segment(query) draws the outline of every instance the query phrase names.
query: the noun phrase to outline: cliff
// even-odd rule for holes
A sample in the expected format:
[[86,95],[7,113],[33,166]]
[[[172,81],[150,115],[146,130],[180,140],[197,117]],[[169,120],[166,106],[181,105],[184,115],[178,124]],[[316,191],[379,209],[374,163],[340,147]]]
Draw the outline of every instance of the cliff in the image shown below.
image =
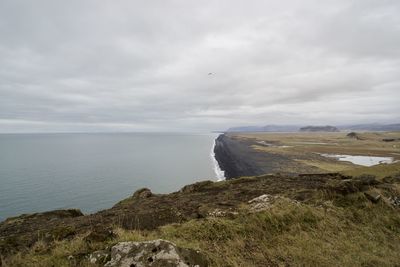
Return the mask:
[[256,165],[253,160],[251,156],[254,152],[248,145],[242,142],[238,142],[227,135],[223,134],[216,139],[214,149],[215,157],[218,162],[220,167],[225,173],[226,179],[230,179],[239,177],[244,176],[251,176],[260,175],[266,172]]
[[[181,266],[192,266],[181,261],[201,261],[200,266],[322,266],[361,266],[365,265],[384,266],[395,266],[400,264],[398,256],[400,220],[400,176],[393,176],[378,180],[372,176],[351,177],[338,174],[306,174],[297,176],[268,175],[235,179],[221,182],[205,181],[186,186],[177,192],[163,195],[154,194],[148,189],[139,190],[110,209],[90,215],[84,215],[75,210],[46,212],[10,218],[0,224],[0,262],[5,266],[103,266],[106,261],[108,266],[123,266],[124,259],[132,261],[144,253],[147,257],[141,260],[144,266],[158,266],[152,262],[165,262],[158,253],[174,250]],[[187,253],[193,256],[185,259]]]
[[275,151],[266,151],[265,148],[279,149],[282,146],[278,143],[270,144],[265,142],[259,141],[255,138],[251,137],[244,137],[240,135],[227,133],[219,136],[216,140],[216,144],[214,149],[215,157],[218,162],[220,167],[225,173],[226,180],[246,176],[254,176],[272,173],[280,173],[288,175],[294,175],[300,173],[321,173],[320,169],[314,166],[307,166],[298,161],[299,155],[294,155],[287,153],[282,153]]

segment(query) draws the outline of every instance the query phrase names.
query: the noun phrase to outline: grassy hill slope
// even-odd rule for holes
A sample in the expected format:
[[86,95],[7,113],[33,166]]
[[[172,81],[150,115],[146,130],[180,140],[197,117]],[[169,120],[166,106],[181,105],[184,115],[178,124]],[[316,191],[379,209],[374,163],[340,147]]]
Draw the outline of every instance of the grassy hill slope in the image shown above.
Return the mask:
[[[202,182],[187,186],[178,192],[166,195],[154,195],[148,190],[141,190],[109,210],[94,215],[80,216],[73,218],[51,218],[53,224],[42,224],[45,217],[51,215],[12,218],[0,224],[0,246],[3,266],[95,266],[88,261],[87,255],[96,250],[105,249],[120,241],[137,241],[159,239],[167,239],[181,246],[201,250],[209,259],[212,266],[400,266],[399,248],[400,244],[400,175],[394,170],[386,178],[378,179],[368,175],[353,177],[336,174],[320,174],[289,176],[271,175],[243,178],[220,182]],[[131,222],[123,218],[131,210],[139,211],[140,217],[128,217],[139,220],[143,219],[149,225]],[[381,196],[377,201],[370,198],[373,194]],[[36,219],[38,223],[35,231],[31,231]],[[253,199],[259,196],[264,196],[261,202]],[[143,211],[148,210],[153,216],[151,220],[148,214]],[[110,228],[114,234],[106,234]],[[61,224],[54,224],[58,219]],[[30,239],[30,243],[22,242]]]

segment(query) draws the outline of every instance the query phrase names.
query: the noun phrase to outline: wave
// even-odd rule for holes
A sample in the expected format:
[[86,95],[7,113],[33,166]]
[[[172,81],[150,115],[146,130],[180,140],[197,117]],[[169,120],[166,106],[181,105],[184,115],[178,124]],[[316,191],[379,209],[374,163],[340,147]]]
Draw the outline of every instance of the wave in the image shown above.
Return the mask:
[[213,163],[213,168],[216,175],[217,181],[222,181],[226,179],[225,175],[225,171],[222,170],[219,165],[218,161],[216,159],[214,150],[216,145],[216,141],[214,139],[214,141],[210,155]]

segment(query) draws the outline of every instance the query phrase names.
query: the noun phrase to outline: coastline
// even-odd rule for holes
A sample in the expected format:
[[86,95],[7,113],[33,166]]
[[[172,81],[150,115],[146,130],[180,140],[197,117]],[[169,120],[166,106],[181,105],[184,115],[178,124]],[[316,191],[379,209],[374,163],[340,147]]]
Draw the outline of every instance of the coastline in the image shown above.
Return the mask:
[[[301,189],[308,182],[310,187],[319,186],[326,182],[326,175],[314,176],[313,179],[305,180],[303,176],[292,177],[276,175],[276,176],[265,175],[265,176],[252,177],[229,180],[223,183],[204,181],[187,185],[176,192],[165,194],[155,194],[150,189],[144,188],[138,190],[129,197],[118,202],[111,208],[102,210],[92,214],[84,214],[78,209],[56,210],[37,213],[25,214],[8,218],[0,223],[0,241],[11,237],[16,239],[11,243],[0,243],[0,252],[7,253],[21,247],[29,247],[42,238],[63,239],[85,233],[96,227],[106,228],[117,225],[123,229],[134,230],[152,230],[168,224],[181,223],[195,219],[200,219],[208,217],[216,211],[231,212],[233,207],[238,207],[252,199],[266,193],[272,194],[277,191],[286,194],[293,193],[292,198],[302,197],[293,191],[285,191],[290,187]],[[334,179],[342,179],[341,175],[330,177]],[[293,184],[294,179],[303,182]]]
[[[210,156],[215,156],[215,170],[226,173],[226,182],[205,181],[189,184],[174,192],[166,194],[156,194],[146,188],[139,189],[130,196],[117,203],[111,208],[85,215],[79,210],[55,210],[41,213],[25,214],[0,222],[0,260],[8,266],[37,266],[28,263],[47,260],[42,266],[71,266],[71,260],[85,264],[100,252],[105,254],[106,259],[113,255],[109,244],[117,246],[131,242],[163,239],[195,249],[209,257],[211,264],[202,266],[224,266],[229,259],[238,266],[253,266],[258,252],[251,252],[249,261],[240,253],[251,247],[258,247],[261,243],[264,248],[271,248],[270,239],[276,237],[284,241],[271,257],[265,258],[263,254],[257,266],[267,266],[271,263],[281,263],[287,254],[281,252],[288,251],[294,260],[287,261],[288,264],[311,265],[325,265],[328,254],[332,266],[338,263],[338,255],[329,251],[339,251],[345,245],[355,250],[344,250],[343,255],[359,255],[358,247],[382,247],[386,254],[382,258],[392,257],[391,263],[398,261],[396,248],[400,240],[395,240],[383,246],[380,240],[370,240],[371,230],[386,240],[393,240],[397,230],[382,223],[382,218],[391,225],[399,221],[398,214],[392,211],[400,207],[398,191],[398,168],[385,172],[387,176],[379,178],[370,175],[354,176],[342,173],[326,173],[270,174],[237,178],[233,175],[260,172],[267,173],[259,161],[266,155],[268,161],[279,165],[279,158],[267,153],[259,153],[252,148],[257,139],[237,139],[234,135],[224,134],[216,137]],[[321,249],[326,242],[319,237],[327,233],[335,248]],[[314,246],[304,248],[304,234]],[[337,235],[338,223],[340,229],[347,229],[344,236]],[[347,238],[349,234],[358,235],[355,243]],[[329,212],[321,209],[321,203],[328,203]],[[315,255],[325,255],[316,263]],[[353,257],[352,265],[357,265],[358,257]],[[356,210],[358,217],[353,220],[352,215]],[[365,168],[367,174],[376,169]],[[297,238],[299,227],[303,233]],[[93,266],[104,266],[104,261],[100,263]],[[236,249],[231,253],[226,247]],[[376,257],[371,253],[363,256]],[[304,260],[304,255],[308,255],[309,260]],[[296,227],[285,228],[288,224]],[[341,265],[350,263],[345,260]],[[360,217],[362,221],[360,232]],[[295,254],[301,250],[301,255]],[[394,264],[380,264],[390,266]],[[61,262],[66,264],[53,264]]]
[[158,193],[170,193],[178,190],[183,186],[205,178],[216,181],[214,167],[210,154],[214,140],[219,134],[204,132],[188,132],[184,133],[73,133],[47,134],[12,134],[0,136],[0,156],[1,160],[0,165],[0,221],[10,217],[25,213],[43,212],[49,210],[79,207],[85,213],[92,213],[112,207],[115,203],[128,196],[134,191],[147,186]]
[[[214,139],[214,142],[211,151],[210,155],[213,163],[213,168],[216,175],[217,181],[221,181],[226,180],[225,173],[226,172],[222,170],[218,161],[216,158],[215,150],[216,144],[216,139]],[[217,139],[219,137],[218,135]]]
[[222,134],[215,140],[216,144],[214,149],[215,157],[221,169],[225,173],[225,177],[227,180],[244,176],[255,176],[264,174],[269,172],[257,166],[256,160],[257,154],[247,143],[235,140],[230,136],[226,134]]
[[[362,133],[362,141],[347,137],[345,133],[331,133],[322,132],[318,133],[235,133],[224,133],[217,138],[215,150],[216,158],[227,179],[237,178],[243,176],[254,176],[266,174],[277,173],[288,175],[295,175],[301,173],[322,173],[337,172],[359,168],[363,166],[373,166],[381,164],[389,164],[399,159],[396,148],[400,143],[384,141],[390,138],[397,141],[398,133]],[[370,142],[367,147],[364,142]]]

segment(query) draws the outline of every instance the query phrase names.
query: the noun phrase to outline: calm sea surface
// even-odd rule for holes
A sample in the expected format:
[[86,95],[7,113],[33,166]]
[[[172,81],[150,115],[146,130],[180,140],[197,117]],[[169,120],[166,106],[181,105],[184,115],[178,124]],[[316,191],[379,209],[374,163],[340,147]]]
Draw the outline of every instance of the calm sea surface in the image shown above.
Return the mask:
[[196,181],[209,179],[216,180],[211,152],[216,134],[131,133],[123,134],[0,134],[0,222],[8,217],[28,213],[57,209],[74,208],[79,208],[85,213],[94,212],[105,208],[109,208],[119,201],[129,196],[136,190],[146,186],[156,193],[166,193],[178,190],[183,186]]

